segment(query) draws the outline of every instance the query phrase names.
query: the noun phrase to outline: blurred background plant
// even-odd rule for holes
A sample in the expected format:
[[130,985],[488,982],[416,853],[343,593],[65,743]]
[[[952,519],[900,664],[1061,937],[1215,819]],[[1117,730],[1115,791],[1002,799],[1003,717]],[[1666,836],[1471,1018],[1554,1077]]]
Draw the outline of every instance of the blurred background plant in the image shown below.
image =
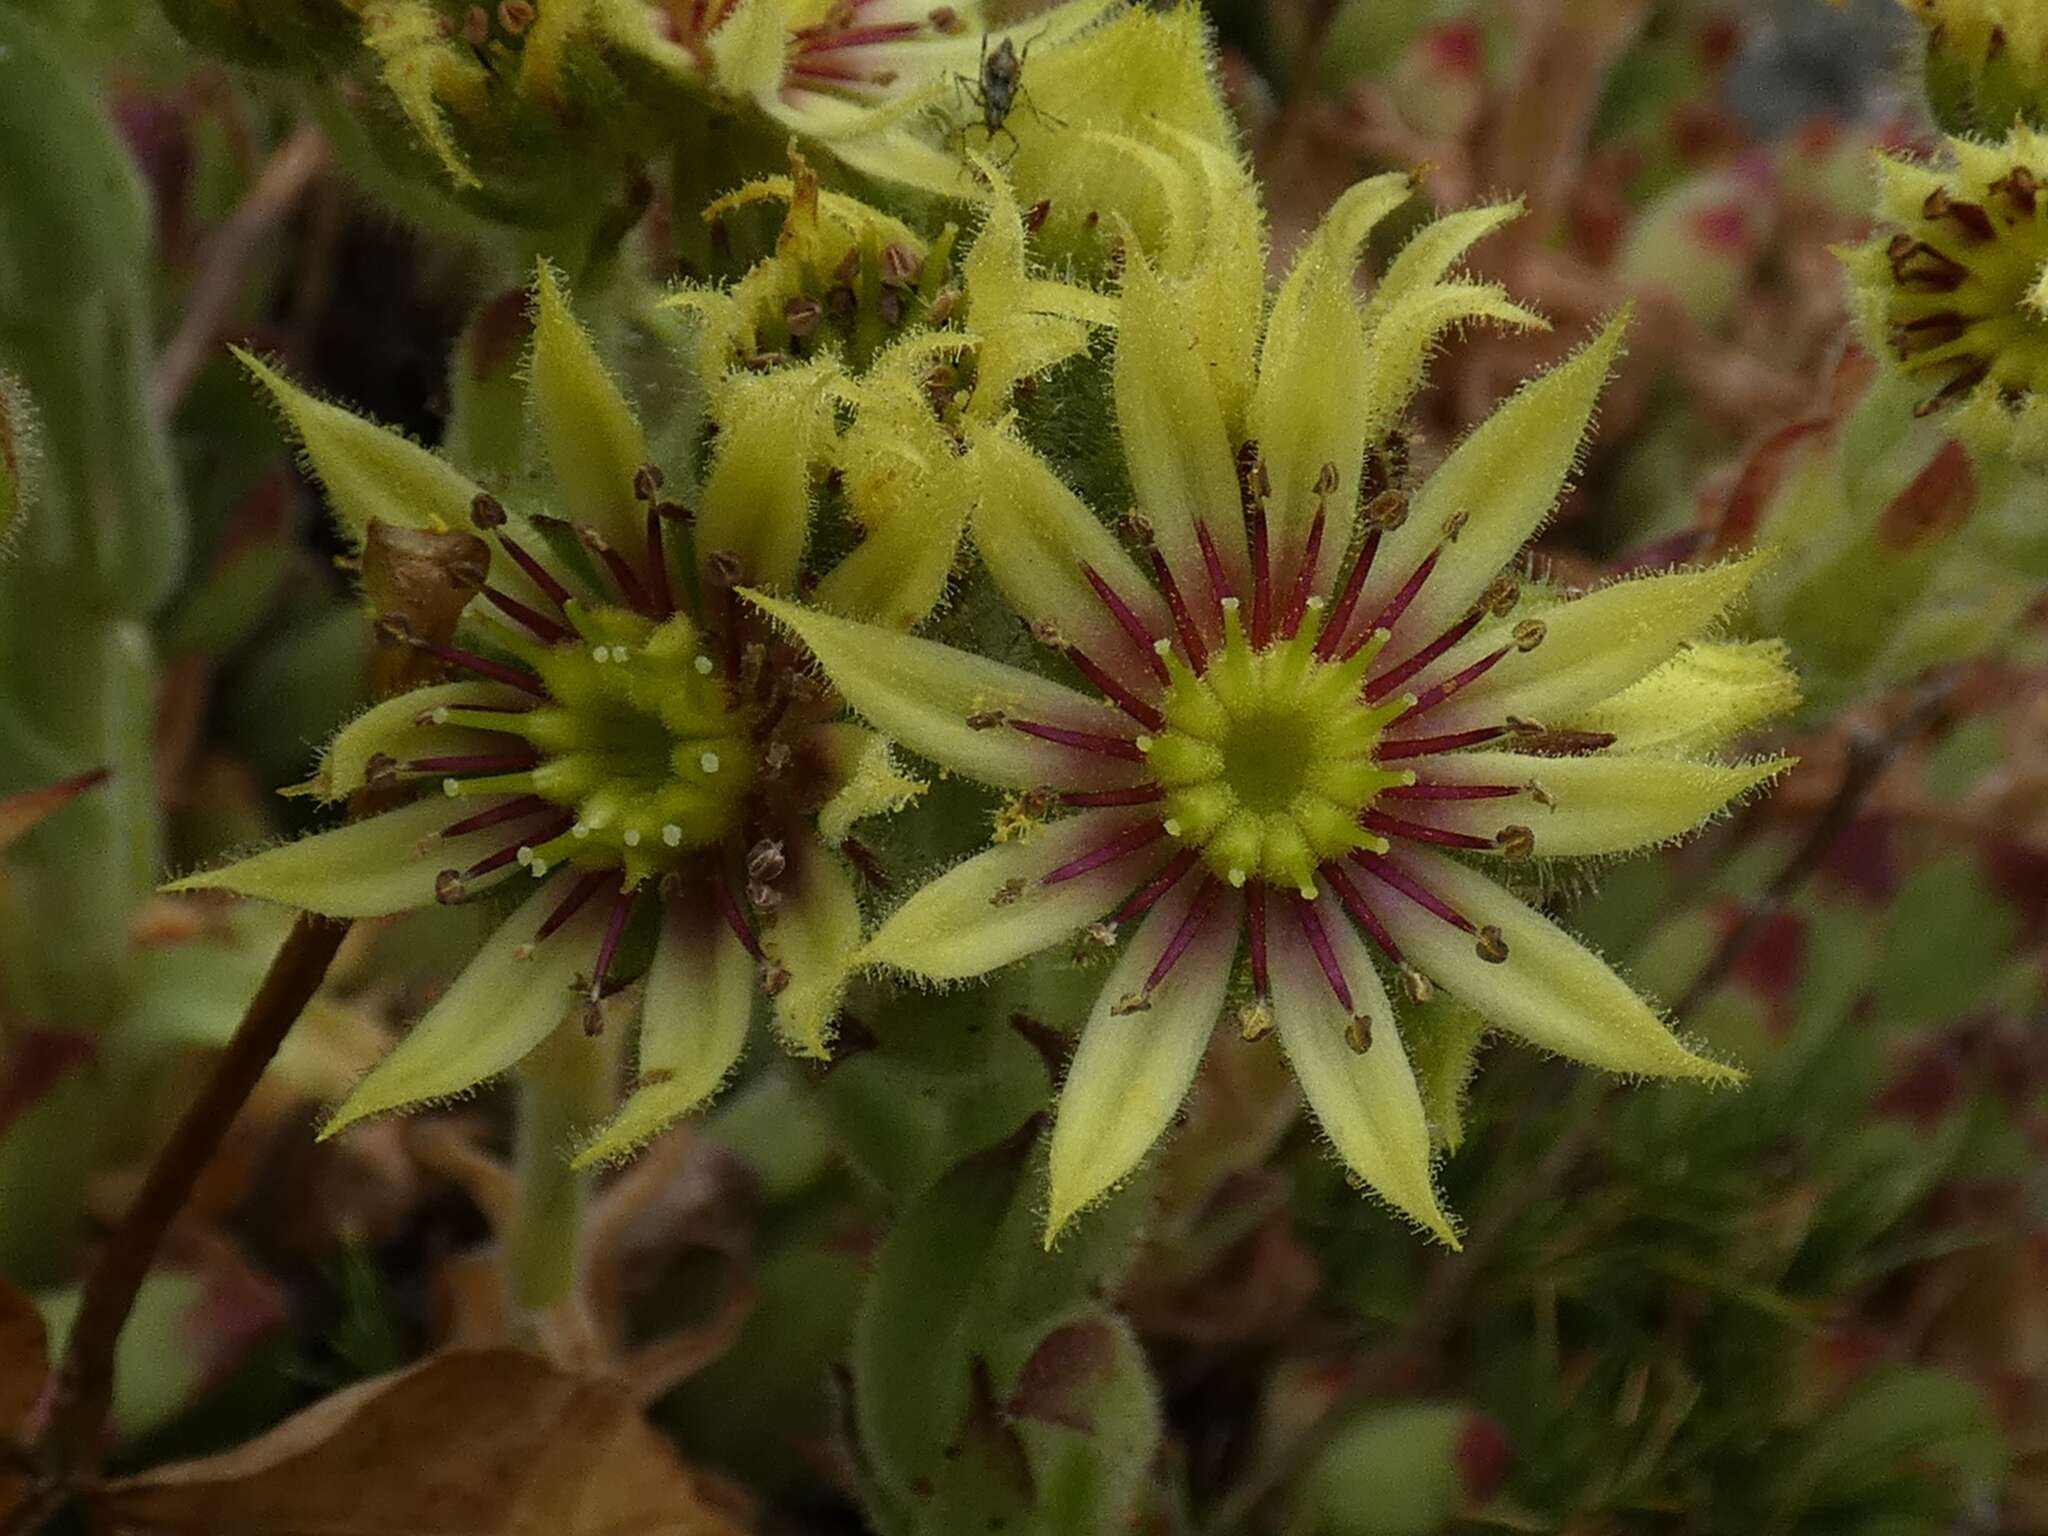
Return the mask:
[[[1304,1123],[1283,1067],[1224,1032],[1167,1151],[1049,1256],[1040,1250],[1044,1115],[1098,976],[1058,954],[940,996],[855,984],[825,1065],[752,1054],[724,1099],[602,1185],[585,1218],[575,1329],[522,1336],[486,1254],[513,1211],[509,1094],[314,1141],[316,1120],[448,979],[485,927],[462,906],[360,923],[171,1224],[121,1338],[94,1518],[126,1530],[409,1529],[453,1498],[464,1531],[1421,1533],[1451,1529],[1857,1534],[2048,1531],[2048,526],[2038,462],[1958,423],[1884,321],[1857,327],[1840,251],[1868,242],[1859,281],[1926,281],[1920,219],[1974,240],[1970,214],[1880,201],[1876,151],[1951,170],[1944,133],[1996,142],[2047,115],[2036,7],[1979,0],[1235,0],[1171,9],[523,0],[12,0],[0,21],[0,1062],[0,1429],[34,1442],[63,1394],[44,1375],[81,1312],[81,1281],[243,1014],[290,923],[276,910],[154,895],[163,877],[316,822],[299,784],[318,745],[385,686],[357,589],[372,582],[225,343],[277,357],[299,382],[442,449],[481,486],[516,501],[540,475],[521,406],[533,258],[554,261],[658,450],[698,470],[745,417],[705,412],[717,382],[843,362],[856,380],[798,487],[834,559],[933,498],[888,455],[898,438],[924,455],[1013,380],[1023,428],[1093,500],[1120,503],[1097,321],[1130,241],[1168,262],[1185,238],[1151,157],[1203,142],[1250,151],[1281,262],[1361,175],[1411,170],[1438,208],[1508,194],[1527,208],[1467,263],[1552,319],[1552,330],[1453,337],[1386,457],[1420,475],[1518,384],[1626,302],[1638,316],[1583,469],[1534,561],[1570,586],[1758,547],[1772,562],[1738,628],[1785,641],[1806,686],[1792,778],[1687,846],[1618,863],[1553,905],[1752,1080],[1740,1094],[1611,1084],[1487,1044],[1479,1021],[1439,997],[1412,1039],[1465,1248],[1429,1247],[1351,1190]],[[872,847],[882,868],[932,863],[973,845],[995,805],[946,780]],[[1009,646],[992,591],[945,546],[938,633]],[[51,1511],[49,1463],[0,1461],[0,1510]],[[1015,189],[1016,251],[991,236],[990,167]],[[363,1446],[434,1447],[365,1480]],[[2031,297],[2000,313],[2021,348],[2038,345]]]

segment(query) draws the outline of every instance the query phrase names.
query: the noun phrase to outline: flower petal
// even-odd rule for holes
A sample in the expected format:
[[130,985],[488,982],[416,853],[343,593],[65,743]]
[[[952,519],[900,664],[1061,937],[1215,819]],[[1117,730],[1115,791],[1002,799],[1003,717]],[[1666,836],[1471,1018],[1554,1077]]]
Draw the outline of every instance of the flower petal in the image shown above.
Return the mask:
[[829,1057],[827,1043],[860,940],[862,923],[858,898],[850,875],[838,857],[807,835],[785,845],[786,871],[775,887],[781,902],[773,909],[761,938],[770,968],[778,968],[787,976],[774,997],[777,1028],[793,1049],[821,1060]]
[[533,945],[535,932],[579,877],[571,870],[552,876],[494,932],[440,998],[381,1063],[364,1076],[318,1131],[323,1141],[363,1118],[466,1093],[511,1068],[543,1041],[577,1003],[575,988],[591,963],[608,904],[591,901],[546,941]]
[[[418,688],[374,705],[343,726],[326,748],[311,787],[324,800],[340,800],[365,784],[371,759],[380,755],[403,761],[411,757],[485,750],[493,734],[458,725],[418,724],[420,719],[438,709],[532,702],[518,691],[488,682],[463,681]],[[446,820],[454,822],[460,815],[450,810]]]
[[1001,488],[1001,495],[984,497],[976,508],[974,530],[979,549],[1012,611],[1031,619],[1050,618],[1065,639],[1120,674],[1131,660],[1141,669],[1155,665],[1151,654],[1141,654],[1084,573],[1092,569],[1144,622],[1156,638],[1172,636],[1172,618],[1152,582],[1114,537],[1041,458],[1006,429],[980,434],[971,451],[984,485]]
[[849,836],[855,824],[867,817],[899,810],[926,792],[927,784],[904,773],[896,764],[887,739],[858,725],[839,723],[823,726],[812,732],[807,742],[827,764],[833,787],[817,815],[818,833],[828,846],[837,846]]
[[[816,93],[801,93],[793,99],[777,96],[765,108],[768,116],[796,134],[812,138],[851,169],[878,181],[911,187],[938,197],[958,197],[962,193],[959,161],[891,119],[884,109],[859,108]],[[929,104],[907,95],[898,105]]]
[[732,375],[721,381],[713,408],[720,428],[718,453],[704,487],[695,526],[700,565],[720,555],[735,557],[745,582],[792,591],[811,527],[811,470],[832,428],[833,400],[828,387],[838,374],[828,361],[759,375]]
[[[1431,1139],[1421,1096],[1388,998],[1367,949],[1347,918],[1335,913],[1323,922],[1335,957],[1361,1014],[1370,1024],[1369,1047],[1355,1052],[1346,1040],[1354,1019],[1337,1000],[1308,942],[1294,921],[1278,920],[1269,927],[1275,1031],[1314,1114],[1347,1167],[1397,1209],[1454,1248],[1458,1246],[1452,1227],[1437,1198],[1431,1171]],[[1323,901],[1318,907],[1328,912],[1335,904]]]
[[1249,592],[1249,561],[1233,449],[1218,399],[1218,387],[1200,353],[1191,345],[1182,296],[1165,285],[1140,253],[1128,257],[1123,277],[1114,368],[1114,396],[1119,430],[1138,508],[1151,523],[1160,550],[1195,612],[1213,623],[1214,604],[1196,599],[1210,586],[1196,530],[1200,518],[1216,545],[1226,573],[1238,594]]
[[847,507],[864,532],[860,543],[823,578],[814,597],[821,606],[897,628],[909,628],[930,613],[944,594],[969,517],[979,501],[983,483],[972,466],[957,454],[920,390],[906,379],[879,380],[871,376],[853,391],[857,417],[832,450]]
[[766,109],[778,101],[790,44],[783,18],[785,8],[776,0],[739,0],[707,40],[715,82],[720,90],[731,95],[752,97]]
[[507,827],[492,828],[451,839],[441,837],[442,828],[505,801],[455,800],[432,794],[407,806],[263,850],[241,860],[169,883],[165,891],[222,890],[276,902],[333,917],[356,918],[387,915],[433,904],[438,872],[468,865],[512,840]]
[[622,1106],[573,1157],[577,1168],[621,1161],[675,1121],[698,1109],[721,1089],[742,1052],[760,987],[755,963],[701,889],[665,901],[661,929],[645,985],[639,1034],[636,1085]]
[[1178,127],[1155,125],[1178,163],[1179,194],[1200,211],[1184,259],[1162,252],[1161,270],[1184,281],[1187,301],[1184,317],[1198,354],[1207,362],[1227,432],[1237,438],[1245,431],[1256,370],[1255,359],[1263,326],[1267,250],[1260,197],[1247,167],[1235,152]]
[[[1015,788],[1128,785],[1141,777],[1141,765],[1041,740],[1001,725],[1000,720],[1029,720],[1085,732],[1129,737],[1126,722],[1106,706],[1042,677],[934,642],[833,616],[749,591],[747,598],[779,620],[811,650],[836,688],[869,723],[902,746],[989,784]],[[968,724],[968,720],[988,716],[986,729]]]
[[1702,753],[1716,750],[1765,720],[1792,710],[1800,701],[1800,687],[1783,642],[1768,640],[1749,642],[1703,642],[1688,646],[1632,685],[1560,723],[1573,728],[1610,733],[1616,737],[1612,752]]
[[1206,881],[1188,881],[1153,910],[1110,972],[1083,1032],[1059,1098],[1050,1149],[1050,1188],[1045,1240],[1048,1248],[1071,1219],[1129,1175],[1163,1133],[1186,1096],[1220,1014],[1235,954],[1242,902],[1235,892],[1224,892],[1206,916],[1193,941],[1142,1010],[1118,1013],[1142,987],[1196,901],[1217,888]]
[[1292,579],[1294,553],[1305,540],[1315,509],[1314,486],[1325,464],[1335,467],[1338,485],[1325,499],[1327,519],[1318,591],[1348,547],[1357,498],[1358,475],[1369,426],[1367,338],[1353,287],[1360,246],[1377,224],[1414,194],[1414,181],[1401,173],[1388,173],[1350,187],[1305,244],[1277,293],[1262,345],[1249,425],[1272,486],[1267,504],[1272,546],[1282,553],[1282,579]]
[[645,546],[645,516],[634,495],[634,475],[649,459],[648,445],[637,419],[570,307],[551,269],[543,262],[537,273],[530,383],[537,421],[562,502],[560,512],[574,522],[596,530],[616,548],[636,554]]
[[1573,357],[1524,387],[1469,434],[1425,483],[1414,499],[1408,522],[1390,538],[1380,554],[1377,581],[1381,587],[1398,586],[1441,540],[1453,518],[1464,517],[1464,526],[1442,550],[1436,567],[1400,624],[1403,634],[1428,639],[1464,616],[1487,586],[1509,565],[1556,505],[1621,341],[1624,322],[1616,321]]
[[1522,215],[1524,205],[1518,200],[1456,210],[1430,221],[1408,239],[1375,288],[1365,310],[1368,323],[1375,326],[1440,283],[1467,248]]
[[1140,849],[1048,887],[1043,877],[1107,844],[1151,819],[1140,812],[1102,809],[1065,818],[1029,836],[995,846],[960,863],[916,891],[884,921],[854,959],[859,966],[887,966],[934,981],[972,978],[1061,942],[1086,925],[1103,917],[1134,891],[1160,858],[1154,848]]
[[306,393],[248,352],[237,349],[236,356],[273,397],[302,446],[311,469],[323,485],[336,518],[354,545],[360,548],[372,520],[420,530],[440,527],[467,528],[478,487],[437,455],[397,433]]
[[1292,580],[1319,499],[1314,487],[1326,464],[1336,469],[1336,487],[1321,498],[1327,520],[1316,587],[1321,592],[1350,543],[1368,423],[1364,402],[1370,366],[1365,335],[1352,291],[1352,262],[1341,261],[1313,241],[1295,270],[1278,303],[1293,305],[1295,313],[1275,312],[1264,346],[1251,411],[1251,430],[1271,485],[1266,511],[1281,580]]
[[1521,825],[1533,832],[1536,857],[1576,857],[1620,853],[1682,838],[1733,801],[1788,770],[1794,760],[1784,757],[1731,765],[1652,753],[1548,757],[1509,752],[1473,751],[1419,760],[1413,766],[1426,778],[1447,783],[1531,786],[1515,796],[1481,800],[1402,803],[1402,814],[1441,828],[1492,838],[1507,825]]
[[[1006,168],[1024,205],[1050,199],[1049,215],[1038,238],[1043,248],[1099,261],[1106,231],[1097,226],[1113,213],[1129,221],[1134,238],[1128,242],[1155,257],[1170,240],[1168,230],[1182,215],[1133,156],[1104,142],[1112,134],[1162,139],[1181,134],[1234,152],[1236,136],[1215,81],[1215,48],[1208,21],[1199,9],[1090,4],[1043,12],[1016,34],[1020,49],[1030,44],[1025,109],[1012,112],[1006,127],[1019,140]],[[1103,25],[1082,27],[1059,47],[1039,47],[1037,29],[1070,12],[1087,21],[1091,14],[1105,18]],[[1256,287],[1239,291],[1239,304],[1260,298]]]
[[1374,905],[1396,943],[1412,962],[1495,1025],[1543,1049],[1616,1072],[1730,1083],[1741,1080],[1741,1072],[1691,1053],[1634,990],[1595,953],[1487,877],[1439,854],[1403,849],[1395,862],[1476,925],[1498,927],[1508,950],[1506,961],[1492,964],[1478,957],[1473,938],[1411,900],[1390,891]]
[[1375,440],[1395,424],[1424,379],[1427,364],[1443,331],[1488,321],[1505,329],[1544,330],[1549,326],[1540,314],[1514,303],[1500,284],[1463,279],[1436,284],[1381,318],[1369,331],[1368,351],[1372,366],[1367,391],[1367,441]]
[[[1436,711],[1395,728],[1395,734],[1432,734],[1518,717],[1549,725],[1577,715],[1622,691],[1669,660],[1685,642],[1697,636],[1742,595],[1762,566],[1764,556],[1752,555],[1710,567],[1620,581],[1540,611],[1545,636],[1532,652],[1511,651],[1490,671]],[[1410,686],[1453,673],[1503,644],[1500,625],[1488,625],[1462,642]]]
[[985,219],[961,268],[966,324],[977,339],[975,383],[967,414],[976,420],[996,421],[1007,408],[1017,383],[1088,347],[1090,331],[1082,322],[1114,323],[1116,305],[1107,296],[1077,286],[1031,276],[1026,262],[1026,239],[1021,212],[1005,175],[980,155],[970,152],[970,159],[984,184],[986,204]]

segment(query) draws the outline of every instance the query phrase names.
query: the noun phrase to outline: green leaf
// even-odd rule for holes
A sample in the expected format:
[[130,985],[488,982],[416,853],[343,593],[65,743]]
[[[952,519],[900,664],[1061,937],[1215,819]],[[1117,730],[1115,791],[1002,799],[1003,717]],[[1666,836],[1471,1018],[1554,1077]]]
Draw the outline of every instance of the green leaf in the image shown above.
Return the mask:
[[967,1157],[984,1152],[1012,1135],[1046,1102],[1050,1089],[1042,1059],[1024,1037],[1004,1022],[1015,987],[1007,982],[934,997],[876,989],[854,996],[849,1009],[876,1037],[876,1045],[848,1056],[818,1083],[815,1099],[855,1169],[900,1201],[923,1191]]
[[[998,1406],[1049,1324],[1087,1297],[1113,1285],[1147,1202],[1142,1189],[1131,1185],[1097,1212],[1052,1256],[1039,1252],[1039,1220],[1045,1177],[1034,1121],[1007,1143],[962,1164],[906,1207],[879,1252],[857,1317],[852,1355],[855,1420],[863,1459],[881,1488],[909,1508],[918,1501],[918,1491],[947,1483],[950,1463],[972,1439],[979,1444],[987,1476],[1015,1468],[1001,1450],[1012,1428],[999,1413],[995,1435],[977,1391],[995,1392]],[[1006,1503],[1021,1512],[1031,1504],[1012,1489]],[[986,1485],[974,1491],[995,1498]]]
[[1972,1385],[1949,1373],[1926,1369],[1897,1368],[1878,1372],[1858,1385],[1847,1399],[1810,1432],[1795,1477],[1815,1506],[1845,1502],[1867,1495],[1894,1480],[1909,1466],[1940,1470],[1954,1477],[1993,1485],[2003,1472],[2010,1454],[1980,1394]]

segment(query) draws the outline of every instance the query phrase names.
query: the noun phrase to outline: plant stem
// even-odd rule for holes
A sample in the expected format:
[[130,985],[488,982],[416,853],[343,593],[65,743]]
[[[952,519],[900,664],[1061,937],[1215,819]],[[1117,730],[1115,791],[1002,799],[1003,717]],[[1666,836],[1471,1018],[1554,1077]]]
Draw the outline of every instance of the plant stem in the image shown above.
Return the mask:
[[272,247],[277,229],[298,205],[310,185],[329,166],[330,152],[325,136],[317,125],[305,124],[273,152],[244,201],[212,238],[177,330],[158,359],[151,387],[157,409],[167,415],[179,406],[205,364],[217,356],[225,326],[244,289],[249,267]]
[[113,1388],[115,1347],[141,1286],[170,1227],[290,1029],[322,983],[349,924],[304,913],[296,921],[207,1082],[185,1112],[153,1162],[137,1195],[95,1258],[83,1281],[80,1305],[56,1377],[49,1420],[42,1439],[47,1480],[64,1489],[96,1470]]
[[581,1270],[583,1211],[589,1178],[570,1167],[569,1154],[577,1139],[600,1121],[609,1106],[611,1053],[602,1040],[585,1036],[574,1010],[522,1066],[515,1151],[518,1195],[510,1231],[505,1234],[506,1283],[518,1327],[530,1328],[540,1315],[558,1310],[574,1298]]

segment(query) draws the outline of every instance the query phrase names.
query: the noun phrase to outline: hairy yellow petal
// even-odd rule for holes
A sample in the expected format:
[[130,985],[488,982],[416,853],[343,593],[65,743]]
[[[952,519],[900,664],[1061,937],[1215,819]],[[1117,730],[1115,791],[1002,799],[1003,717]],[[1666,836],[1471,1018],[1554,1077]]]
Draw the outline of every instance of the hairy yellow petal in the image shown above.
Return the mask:
[[1492,838],[1508,825],[1528,828],[1536,857],[1579,857],[1621,853],[1681,838],[1727,806],[1785,772],[1793,763],[1787,757],[1729,765],[1657,753],[1546,757],[1499,751],[1474,751],[1448,755],[1428,761],[1427,777],[1447,783],[1531,786],[1523,794],[1493,800],[1448,802],[1432,808],[1427,820],[1434,826]]
[[1422,1099],[1389,1000],[1366,947],[1350,923],[1326,900],[1324,928],[1358,1013],[1370,1025],[1369,1044],[1362,1053],[1351,1048],[1355,1017],[1341,1006],[1297,923],[1283,919],[1271,925],[1273,1003],[1276,1033],[1313,1113],[1347,1168],[1404,1215],[1455,1249],[1455,1232],[1438,1199],[1431,1172],[1431,1140]]
[[1156,989],[1144,990],[1149,975],[1206,887],[1204,882],[1188,882],[1154,909],[1110,973],[1086,1023],[1058,1103],[1050,1150],[1050,1188],[1045,1241],[1049,1248],[1072,1218],[1127,1177],[1160,1137],[1187,1094],[1221,1011],[1235,949],[1242,900],[1233,892],[1215,900],[1193,942]]
[[839,692],[877,730],[910,750],[992,785],[1025,789],[1071,782],[1081,768],[1104,785],[1136,782],[1137,766],[1038,739],[1011,728],[1008,722],[1022,719],[1090,733],[1128,735],[1124,719],[1104,704],[1037,675],[934,642],[830,615],[750,591],[746,597],[778,620],[809,648]]
[[[1002,494],[983,497],[976,509],[974,531],[982,556],[1013,612],[1052,621],[1063,638],[1106,665],[1118,665],[1131,654],[1132,642],[1086,576],[1091,569],[1162,638],[1172,635],[1172,619],[1149,574],[1142,572],[1123,546],[1035,452],[1006,430],[980,434],[971,450],[981,479]],[[1139,657],[1140,665],[1151,665],[1151,657]]]
[[456,802],[434,794],[411,805],[275,846],[223,866],[167,884],[166,891],[223,890],[341,918],[383,916],[434,904],[438,873],[467,866],[506,842],[504,829],[488,829],[451,840],[440,836],[441,829],[487,806],[478,801]]
[[898,810],[925,793],[928,785],[902,771],[895,761],[886,738],[856,725],[838,724],[821,727],[811,741],[831,764],[836,787],[820,810],[817,823],[820,836],[831,847],[848,838],[855,824],[866,817]]
[[1097,811],[1069,817],[1024,838],[1000,844],[965,861],[918,889],[884,921],[856,958],[859,965],[892,968],[932,980],[947,981],[974,977],[1063,941],[1117,906],[1160,859],[1156,850],[1139,851],[1048,887],[1044,876],[1106,844],[1144,819],[1128,812]]
[[[400,761],[413,757],[446,755],[489,749],[487,733],[457,725],[431,723],[434,712],[440,708],[487,707],[529,702],[519,691],[492,683],[464,681],[421,688],[384,701],[356,716],[338,732],[324,753],[311,789],[325,800],[341,800],[365,785],[372,759],[383,755]],[[446,817],[451,822],[459,818],[452,810]]]
[[[1491,671],[1415,727],[1430,734],[1517,716],[1546,726],[1576,717],[1652,672],[1708,627],[1742,596],[1765,561],[1762,555],[1751,555],[1710,567],[1622,581],[1541,611],[1545,637],[1531,652],[1510,651]],[[1447,676],[1503,643],[1497,626],[1488,626],[1469,637],[1421,677]]]
[[622,551],[637,552],[645,543],[644,513],[634,495],[634,473],[649,460],[648,444],[632,410],[599,357],[587,333],[573,314],[552,270],[543,262],[537,273],[530,385],[538,423],[561,499],[560,514],[595,530]]
[[584,1168],[623,1160],[672,1123],[702,1107],[725,1084],[744,1047],[759,987],[755,963],[708,901],[679,898],[665,903],[662,928],[645,984],[634,1088],[616,1113],[575,1153],[574,1166]]
[[360,548],[372,520],[407,528],[466,528],[478,487],[438,456],[397,433],[306,393],[249,353],[237,350],[236,356],[273,397],[303,448],[307,465],[326,490],[331,508],[353,544]]
[[1523,388],[1466,437],[1416,494],[1407,524],[1389,538],[1381,553],[1382,585],[1397,584],[1441,541],[1453,518],[1464,520],[1403,621],[1405,632],[1427,637],[1455,622],[1514,558],[1553,510],[1577,455],[1598,396],[1620,346],[1625,321],[1616,321],[1571,359]]
[[1249,559],[1239,503],[1233,448],[1219,403],[1217,383],[1191,342],[1184,314],[1186,298],[1170,289],[1143,258],[1135,255],[1125,264],[1114,371],[1114,392],[1119,431],[1138,508],[1151,522],[1161,551],[1184,591],[1202,591],[1207,580],[1195,527],[1203,518],[1237,590],[1248,590]]
[[1493,964],[1477,955],[1473,938],[1411,900],[1379,886],[1369,892],[1388,930],[1407,957],[1463,1002],[1478,1010],[1493,1024],[1537,1046],[1613,1072],[1694,1079],[1724,1084],[1739,1081],[1742,1073],[1692,1053],[1670,1030],[1648,1004],[1594,952],[1484,875],[1442,855],[1405,849],[1398,863],[1477,926],[1497,928],[1508,952],[1506,960]]
[[777,1028],[793,1049],[821,1060],[829,1056],[827,1042],[861,936],[861,912],[851,876],[838,857],[808,836],[785,845],[787,869],[775,886],[779,901],[769,913],[762,940],[775,990],[774,1011]]
[[576,876],[566,871],[553,877],[502,923],[436,1003],[379,1065],[368,1072],[319,1130],[323,1141],[364,1118],[465,1094],[516,1065],[560,1024],[574,1004],[574,985],[589,971],[607,904],[590,902],[544,943],[532,944],[539,926],[566,894]]
[[909,628],[930,613],[944,594],[967,522],[981,496],[982,482],[973,464],[956,453],[915,386],[893,380],[869,381],[852,391],[857,413],[853,426],[839,439],[833,451],[848,509],[864,529],[863,541],[820,581],[815,599],[825,607],[896,628]]
[[1704,642],[1687,646],[1636,683],[1560,723],[1572,728],[1610,733],[1617,737],[1611,752],[1700,753],[1716,750],[1764,721],[1792,710],[1800,701],[1800,688],[1782,641],[1764,640],[1748,642]]
[[729,376],[720,383],[712,408],[720,427],[719,448],[703,491],[696,526],[696,544],[706,583],[720,582],[713,563],[727,556],[736,561],[742,580],[780,590],[792,590],[810,533],[812,465],[825,450],[833,427],[835,367],[823,363],[756,376]]

